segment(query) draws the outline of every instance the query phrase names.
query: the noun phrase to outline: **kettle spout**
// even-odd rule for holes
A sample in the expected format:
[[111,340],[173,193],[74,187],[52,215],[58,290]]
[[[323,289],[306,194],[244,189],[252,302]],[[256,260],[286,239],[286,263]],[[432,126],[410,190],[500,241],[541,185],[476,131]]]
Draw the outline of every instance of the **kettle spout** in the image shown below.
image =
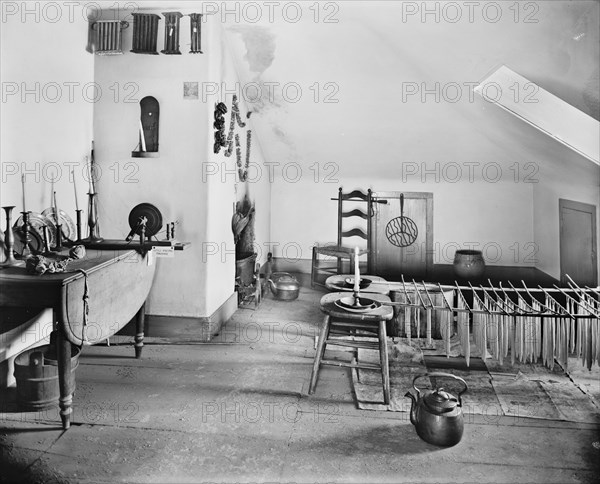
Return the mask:
[[413,394],[409,392],[405,393],[405,397],[409,397],[411,400],[410,420],[412,424],[416,426],[417,425],[416,416],[416,400]]
[[272,279],[270,278],[269,277],[268,281],[270,289],[273,294],[277,294],[275,293],[277,292],[276,287]]

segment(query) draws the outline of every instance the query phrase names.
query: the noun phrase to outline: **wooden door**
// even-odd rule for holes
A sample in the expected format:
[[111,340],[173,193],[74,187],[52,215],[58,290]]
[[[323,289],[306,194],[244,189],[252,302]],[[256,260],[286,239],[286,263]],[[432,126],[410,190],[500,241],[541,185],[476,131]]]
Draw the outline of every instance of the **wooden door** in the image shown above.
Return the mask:
[[567,273],[578,285],[595,287],[598,282],[597,263],[596,206],[563,199],[559,199],[560,252],[560,261],[561,283],[566,285],[567,281]]
[[[372,236],[371,257],[374,274],[394,279],[399,279],[401,275],[422,279],[426,278],[433,265],[433,194],[416,192],[375,192],[373,196],[374,200],[373,207],[374,213],[371,230]],[[416,237],[405,238],[403,243],[412,242],[405,247],[400,246],[398,238],[390,237],[391,228],[396,226],[400,216],[408,218],[414,223],[413,227],[416,231]],[[404,199],[403,210],[401,206],[401,194]],[[376,203],[386,201],[388,203]]]

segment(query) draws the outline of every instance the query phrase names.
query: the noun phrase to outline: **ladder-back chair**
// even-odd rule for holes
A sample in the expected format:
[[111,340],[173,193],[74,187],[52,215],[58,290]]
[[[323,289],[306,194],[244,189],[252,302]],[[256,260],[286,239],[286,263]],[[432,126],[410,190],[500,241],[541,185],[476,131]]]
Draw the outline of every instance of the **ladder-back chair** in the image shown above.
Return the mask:
[[[370,272],[371,229],[372,207],[372,192],[370,188],[366,193],[356,190],[345,194],[340,186],[337,199],[338,207],[337,243],[334,245],[314,246],[312,252],[311,286],[324,284],[318,279],[320,274],[330,275],[343,273],[343,262],[348,259],[349,265],[347,273],[352,273],[354,269],[356,244],[351,244],[348,239],[359,238],[364,240],[364,246],[359,248],[359,257],[366,254],[367,258],[367,273]],[[352,222],[361,226],[349,227]],[[329,261],[319,258],[319,256],[328,257]],[[335,264],[331,264],[331,258],[335,258]]]

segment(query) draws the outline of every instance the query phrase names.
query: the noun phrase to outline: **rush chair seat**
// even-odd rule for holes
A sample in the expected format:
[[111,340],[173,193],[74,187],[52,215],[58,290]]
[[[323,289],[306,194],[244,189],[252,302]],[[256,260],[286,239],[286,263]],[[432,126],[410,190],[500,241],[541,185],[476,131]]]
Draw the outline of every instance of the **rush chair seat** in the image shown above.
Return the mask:
[[[366,312],[350,312],[338,306],[335,302],[348,296],[348,292],[335,292],[324,295],[320,302],[322,311],[326,314],[321,328],[312,371],[308,393],[313,394],[316,388],[320,367],[324,365],[362,369],[377,370],[381,372],[384,404],[390,404],[390,382],[387,344],[386,321],[391,320],[393,316],[393,310],[391,306],[382,305]],[[350,362],[337,359],[325,359],[325,351],[328,345],[379,350],[379,364],[363,362],[354,360]],[[390,298],[386,295],[376,294],[366,294],[365,297],[381,302],[390,302]]]
[[[345,194],[340,186],[337,199],[338,206],[337,243],[321,246],[315,245],[312,250],[311,286],[319,285],[324,286],[319,280],[319,274],[325,274],[325,278],[333,274],[343,273],[343,262],[347,259],[349,264],[348,273],[353,271],[355,260],[355,250],[356,244],[352,245],[348,239],[355,238],[363,239],[366,243],[366,247],[359,248],[359,257],[367,254],[367,273],[370,273],[371,228],[372,208],[372,192],[370,188],[366,193],[356,190]],[[328,257],[329,261],[321,260],[319,256]]]

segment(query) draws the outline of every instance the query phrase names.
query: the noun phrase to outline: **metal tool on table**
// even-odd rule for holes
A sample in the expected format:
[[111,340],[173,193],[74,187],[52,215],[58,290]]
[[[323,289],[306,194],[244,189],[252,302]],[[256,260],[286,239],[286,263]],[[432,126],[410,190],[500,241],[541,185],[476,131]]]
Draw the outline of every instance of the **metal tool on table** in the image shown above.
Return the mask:
[[[463,379],[452,374],[440,372],[434,372],[419,375],[413,379],[413,387],[417,393],[416,398],[412,393],[408,392],[404,395],[412,400],[410,416],[411,423],[415,426],[418,435],[427,442],[439,446],[453,446],[461,440],[464,429],[464,422],[461,395],[467,391],[467,384]],[[415,384],[418,379],[426,376],[440,378],[451,378],[457,380],[463,384],[464,388],[456,397],[445,391],[442,387],[421,392]]]

